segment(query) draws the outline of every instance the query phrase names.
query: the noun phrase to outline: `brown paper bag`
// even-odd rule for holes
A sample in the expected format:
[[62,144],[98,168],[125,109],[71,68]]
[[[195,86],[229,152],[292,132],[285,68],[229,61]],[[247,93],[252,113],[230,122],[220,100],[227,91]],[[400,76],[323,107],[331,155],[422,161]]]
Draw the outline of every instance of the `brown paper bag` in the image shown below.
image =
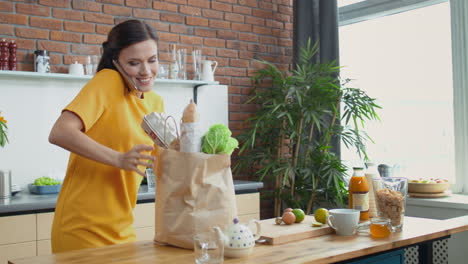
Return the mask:
[[193,236],[198,233],[209,232],[215,225],[224,230],[230,225],[237,212],[234,187],[230,165],[230,156],[222,154],[214,155],[199,153],[186,153],[173,150],[160,148],[156,168],[155,213],[155,242],[168,244],[184,248],[193,249]]

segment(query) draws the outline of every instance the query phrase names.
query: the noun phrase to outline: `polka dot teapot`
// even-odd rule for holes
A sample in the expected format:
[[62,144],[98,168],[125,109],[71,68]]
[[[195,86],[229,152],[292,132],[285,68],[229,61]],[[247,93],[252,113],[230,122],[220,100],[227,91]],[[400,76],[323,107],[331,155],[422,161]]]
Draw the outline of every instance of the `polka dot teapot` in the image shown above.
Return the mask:
[[[247,226],[239,223],[238,217],[233,219],[233,225],[229,226],[224,234],[219,227],[214,227],[219,236],[224,242],[224,254],[226,257],[237,258],[248,256],[252,251],[255,245],[255,240],[260,237],[261,227],[260,222],[256,220],[251,220]],[[256,228],[256,233],[253,233],[249,227],[249,226],[255,224]]]

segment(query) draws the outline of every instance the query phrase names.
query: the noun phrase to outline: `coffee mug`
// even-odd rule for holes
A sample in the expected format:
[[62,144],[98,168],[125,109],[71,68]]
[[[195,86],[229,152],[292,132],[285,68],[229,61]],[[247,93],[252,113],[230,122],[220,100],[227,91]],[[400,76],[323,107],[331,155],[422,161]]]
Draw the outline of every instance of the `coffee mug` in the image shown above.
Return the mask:
[[69,65],[69,74],[78,75],[84,75],[84,68],[82,64],[80,64],[75,61],[75,63]]
[[331,209],[327,218],[327,224],[335,230],[337,235],[354,235],[358,226],[359,221],[360,211],[353,209]]

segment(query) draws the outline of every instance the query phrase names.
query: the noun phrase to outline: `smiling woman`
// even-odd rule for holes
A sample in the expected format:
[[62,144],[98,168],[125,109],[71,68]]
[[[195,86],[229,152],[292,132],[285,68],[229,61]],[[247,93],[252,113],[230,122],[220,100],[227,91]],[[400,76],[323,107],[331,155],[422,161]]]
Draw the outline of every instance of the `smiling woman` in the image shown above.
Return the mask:
[[[98,72],[63,111],[50,133],[49,141],[71,152],[66,175],[57,202],[52,230],[52,249],[54,253],[77,249],[97,247],[107,245],[135,241],[136,237],[133,227],[133,209],[136,203],[137,191],[145,170],[155,158],[149,154],[153,149],[153,143],[140,126],[144,116],[153,112],[162,112],[164,108],[162,98],[154,93],[151,89],[157,74],[158,63],[157,56],[157,36],[155,30],[141,21],[130,20],[115,26],[109,34],[107,41],[103,43],[104,51],[98,67]],[[126,75],[139,89],[131,89],[122,79]],[[121,74],[117,71],[113,61],[122,69]]]

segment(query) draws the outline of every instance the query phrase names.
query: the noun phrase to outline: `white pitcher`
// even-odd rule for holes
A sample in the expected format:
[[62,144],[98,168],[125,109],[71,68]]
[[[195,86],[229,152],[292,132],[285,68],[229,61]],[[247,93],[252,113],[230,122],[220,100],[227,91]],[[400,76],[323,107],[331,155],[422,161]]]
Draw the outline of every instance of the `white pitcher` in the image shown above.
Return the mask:
[[[212,82],[214,81],[214,73],[218,64],[217,61],[205,60],[201,63],[203,64],[202,69],[202,79],[203,81]],[[212,66],[214,63],[214,68],[212,68]]]

